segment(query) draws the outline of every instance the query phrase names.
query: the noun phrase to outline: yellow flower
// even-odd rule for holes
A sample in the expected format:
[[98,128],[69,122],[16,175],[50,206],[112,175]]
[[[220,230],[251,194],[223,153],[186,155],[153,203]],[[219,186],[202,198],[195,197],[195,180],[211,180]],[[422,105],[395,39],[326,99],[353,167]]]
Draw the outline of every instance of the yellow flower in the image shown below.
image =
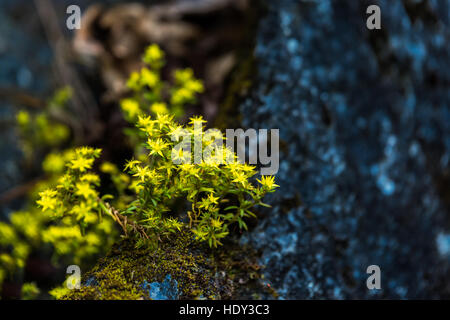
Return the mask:
[[279,185],[275,184],[274,177],[275,176],[262,176],[261,180],[258,179],[257,181],[260,182],[263,187],[265,187],[270,190],[274,189],[277,187],[279,187]]
[[40,198],[37,202],[37,203],[41,208],[42,206],[42,211],[45,211],[49,209],[54,211],[59,200],[55,197],[57,196],[57,191],[51,189],[47,189],[42,192],[39,193]]
[[145,52],[143,59],[144,62],[152,66],[156,67],[160,67],[162,64],[164,56],[164,53],[157,44],[153,44],[149,46],[148,46]]
[[190,80],[185,83],[185,88],[190,91],[193,92],[200,93],[204,91],[204,87],[202,82],[199,80]]
[[217,129],[210,129],[206,131],[203,138],[205,144],[209,145],[210,144],[217,141],[222,141],[226,139],[223,135],[221,131]]
[[181,164],[182,163],[189,162],[190,160],[191,154],[188,152],[184,152],[183,148],[179,148],[179,150],[176,150],[175,147],[172,151],[171,155],[172,157],[172,161],[175,163]]
[[167,148],[168,144],[164,142],[163,141],[163,140],[159,138],[155,140],[153,140],[149,139],[147,143],[148,147],[149,147],[150,151],[149,155],[157,154],[163,157],[163,151]]
[[87,173],[80,177],[80,179],[82,182],[86,182],[91,184],[98,185],[100,184],[100,179],[98,175],[90,173]]
[[182,171],[187,173],[188,172],[192,170],[193,166],[193,164],[189,163],[184,163],[180,165],[179,166],[181,170]]
[[142,182],[146,180],[148,178],[152,176],[154,172],[148,168],[148,166],[143,167],[139,166],[136,166],[135,169],[136,171],[134,175],[132,176],[138,177]]
[[157,124],[158,122],[158,126],[160,130],[166,125],[170,124],[173,119],[173,116],[166,113],[167,114],[157,114],[156,121]]
[[159,75],[154,72],[146,68],[143,68],[141,71],[141,84],[144,85],[148,86],[152,88],[156,86],[158,84],[159,80]]
[[[27,239],[35,241],[39,241],[41,234],[41,228],[43,224],[49,218],[45,215],[36,215],[36,213],[33,209],[33,211],[23,211],[13,212],[10,216],[11,225],[7,226],[13,226],[15,231],[19,231],[25,235]],[[3,240],[0,240],[0,245],[2,241],[6,241],[10,240],[7,235],[3,235],[1,231],[1,223],[0,226],[0,238]]]
[[175,169],[175,166],[173,162],[171,161],[167,161],[158,168],[158,170],[164,171],[165,170],[167,177],[170,178],[172,174],[172,170]]
[[245,172],[254,173],[256,168],[255,167],[255,166],[247,164],[241,164],[240,169]]
[[175,71],[174,75],[176,83],[181,85],[189,81],[193,78],[193,70],[190,68],[185,68],[187,69],[177,70]]
[[4,244],[11,243],[15,241],[16,241],[16,234],[12,226],[8,224],[1,222],[0,223],[0,244]]
[[[241,166],[242,164],[238,162],[231,162],[226,164],[226,168],[227,168],[234,174],[239,171],[241,171]],[[226,150],[225,148],[224,151]]]
[[13,257],[8,254],[4,253],[0,254],[0,264],[8,269],[13,270],[14,268],[15,262]]
[[140,183],[142,182],[138,180],[133,180],[128,188],[133,191],[137,194],[142,190],[143,190],[144,186]]
[[76,190],[75,194],[83,197],[86,199],[90,198],[91,197],[96,197],[97,195],[96,191],[92,189],[89,183],[83,182],[81,182],[76,184]]
[[189,132],[181,126],[179,125],[175,125],[177,126],[171,126],[168,135],[172,140],[173,141],[179,141],[180,137],[183,137],[189,135]]
[[71,161],[69,165],[70,168],[74,170],[77,170],[81,172],[85,172],[86,170],[91,168],[94,161],[94,159],[90,158],[89,159],[82,157],[77,157],[77,158]]
[[141,128],[142,131],[145,131],[150,134],[152,132],[153,122],[153,121],[150,116],[138,116],[138,119],[137,126]]
[[214,197],[214,195],[215,194],[211,193],[208,196],[208,200],[213,204],[218,204],[219,197]]
[[121,173],[119,176],[120,181],[126,184],[128,184],[130,182],[130,178],[127,174]]
[[200,171],[200,169],[192,164],[188,163],[184,164],[179,165],[179,166],[183,172],[187,174],[189,176],[194,176],[200,179],[199,173]]
[[47,155],[42,164],[43,170],[48,173],[59,173],[63,171],[65,165],[65,161],[64,157],[60,154],[55,153],[51,153]]
[[127,162],[125,166],[125,170],[131,170],[131,171],[135,170],[136,166],[139,164],[141,164],[141,161],[137,160],[131,160],[127,161]]
[[139,104],[136,100],[127,98],[128,99],[123,99],[120,103],[121,108],[128,118],[133,119],[137,117],[141,112],[139,105]]
[[97,234],[93,233],[88,233],[85,238],[88,245],[91,246],[98,246],[101,242],[101,240]]
[[170,218],[163,220],[163,222],[165,226],[168,230],[172,231],[172,232],[176,230],[181,231],[181,228],[183,225],[184,224],[180,222],[173,218]]
[[233,179],[232,182],[241,183],[244,187],[248,184],[247,177],[243,172],[236,171],[238,172],[233,172],[234,181]]
[[77,155],[80,155],[84,157],[99,157],[101,153],[102,150],[99,148],[94,149],[94,148],[86,146],[84,146],[76,149],[75,151]]
[[102,150],[98,148],[96,149],[87,146],[83,146],[76,149],[75,148],[75,152],[76,156],[88,158],[96,158],[100,156]]
[[156,114],[163,114],[168,112],[168,110],[166,104],[161,102],[155,102],[157,103],[153,103],[150,108],[150,111]]
[[173,91],[171,98],[171,100],[172,104],[176,105],[180,105],[189,102],[191,102],[195,97],[194,93],[186,88],[183,87]]
[[62,155],[66,162],[67,162],[75,158],[76,154],[76,151],[73,149],[69,149],[65,150],[62,154]]
[[19,125],[21,126],[25,126],[29,124],[30,120],[30,114],[28,112],[24,111],[20,111],[16,116],[16,120]]
[[189,124],[194,125],[199,123],[201,124],[206,122],[208,121],[204,120],[202,116],[194,116],[190,118],[189,119]]
[[82,202],[78,205],[75,205],[70,212],[74,215],[76,216],[77,220],[81,220],[85,217],[89,215],[91,209],[92,208],[85,203],[86,202]]
[[222,221],[214,219],[211,219],[211,226],[214,228],[221,228],[221,227],[223,223]]
[[127,82],[127,87],[133,90],[138,90],[141,88],[140,81],[140,75],[138,72],[134,71],[135,72],[132,72]]
[[68,175],[70,174],[66,174],[62,176],[58,179],[58,182],[57,189],[64,189],[68,190],[71,187],[72,183],[72,176]]
[[112,163],[110,162],[105,162],[101,164],[100,169],[101,172],[110,174],[114,173],[118,171],[117,167]]
[[209,200],[207,199],[209,198],[203,198],[198,204],[198,208],[205,208],[203,209],[208,210],[211,204]]
[[204,208],[207,210],[214,207],[214,205],[217,205],[220,198],[218,197],[214,197],[214,195],[213,193],[209,193],[207,197],[202,199],[200,202],[199,208]]

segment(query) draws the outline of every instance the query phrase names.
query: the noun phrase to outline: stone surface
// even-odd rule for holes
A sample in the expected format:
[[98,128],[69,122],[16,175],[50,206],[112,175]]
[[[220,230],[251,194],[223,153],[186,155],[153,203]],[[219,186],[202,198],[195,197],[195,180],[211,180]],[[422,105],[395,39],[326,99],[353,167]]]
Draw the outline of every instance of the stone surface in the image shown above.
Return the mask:
[[[365,8],[370,4],[363,1],[265,1],[268,11],[259,24],[254,52],[258,71],[251,94],[240,106],[244,126],[254,128],[279,128],[281,143],[280,168],[276,181],[281,187],[270,200],[275,208],[265,210],[265,217],[242,242],[249,242],[262,251],[261,263],[265,265],[265,277],[282,298],[449,298],[450,227],[449,212],[450,108],[449,1],[370,1],[380,6],[382,14],[382,31],[370,31],[365,27],[366,19]],[[381,268],[381,290],[368,290],[366,286],[366,268],[373,263]]]
[[149,298],[153,300],[175,300],[179,299],[178,284],[176,280],[171,278],[171,275],[166,275],[166,276],[163,282],[155,282],[149,283],[145,280],[142,285],[143,289],[148,292]]
[[212,250],[205,244],[200,244],[194,240],[192,232],[186,229],[163,240],[156,249],[148,246],[136,248],[134,239],[125,239],[115,244],[109,253],[104,258],[100,259],[92,269],[83,274],[82,285],[79,290],[71,290],[63,295],[61,299],[80,300],[90,300],[103,299],[108,300],[123,299],[132,300],[139,299],[150,300],[201,299],[227,299],[236,298],[249,299],[272,293],[262,283],[254,252],[251,248],[239,246],[235,243],[227,243],[226,250]]

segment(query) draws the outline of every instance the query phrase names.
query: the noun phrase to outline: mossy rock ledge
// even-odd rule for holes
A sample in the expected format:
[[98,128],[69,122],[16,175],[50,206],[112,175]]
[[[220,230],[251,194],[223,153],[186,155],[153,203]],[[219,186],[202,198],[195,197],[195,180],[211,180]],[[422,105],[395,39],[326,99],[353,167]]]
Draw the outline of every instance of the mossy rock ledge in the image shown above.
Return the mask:
[[266,295],[271,288],[265,284],[260,274],[260,266],[256,263],[257,259],[256,252],[248,247],[238,245],[231,241],[216,249],[212,249],[194,240],[189,230],[184,230],[169,238],[162,240],[156,249],[146,248],[136,248],[135,243],[132,239],[123,239],[113,247],[109,253],[96,264],[92,270],[83,275],[81,288],[73,290],[62,299],[73,300],[114,300],[118,299],[137,300],[208,299],[257,299],[262,295]]

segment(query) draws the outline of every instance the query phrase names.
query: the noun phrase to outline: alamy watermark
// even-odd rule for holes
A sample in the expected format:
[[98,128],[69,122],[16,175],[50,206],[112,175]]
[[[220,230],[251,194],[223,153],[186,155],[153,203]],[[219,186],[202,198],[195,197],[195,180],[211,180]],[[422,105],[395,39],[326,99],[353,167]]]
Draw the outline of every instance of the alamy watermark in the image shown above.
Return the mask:
[[370,275],[366,281],[366,285],[369,290],[372,290],[377,289],[377,290],[381,289],[381,270],[379,266],[377,265],[371,265],[367,267],[366,273]]
[[381,10],[379,6],[377,5],[369,5],[366,10],[366,14],[370,14],[366,21],[366,25],[369,30],[380,29],[381,29]]
[[81,27],[81,10],[79,6],[77,5],[71,5],[66,8],[66,13],[70,15],[66,18],[66,25],[69,30],[80,29]]
[[[66,20],[66,25],[69,30],[80,29],[81,27],[81,8],[77,5],[69,5],[66,9],[66,13],[69,15]],[[381,29],[381,8],[377,5],[369,5],[366,10],[366,14],[370,14],[366,21],[366,25],[369,30]]]
[[79,266],[77,265],[71,265],[67,267],[66,272],[66,273],[71,275],[66,279],[66,285],[68,289],[72,290],[73,289],[80,289],[81,279],[81,270]]
[[[245,163],[248,157],[248,163],[254,165],[260,165],[260,171],[261,175],[273,175],[277,173],[279,169],[279,129],[270,129],[270,136],[268,129],[261,129],[257,130],[251,128],[244,131],[243,129],[225,129],[226,145],[224,145],[224,137],[221,131],[217,129],[209,129],[204,132],[201,122],[194,122],[194,128],[193,133],[185,129],[181,129],[171,135],[171,140],[177,143],[172,150],[172,160],[174,164],[191,164],[212,163],[216,164]],[[205,148],[205,142],[207,142],[207,146]],[[270,143],[270,153],[268,146]]]

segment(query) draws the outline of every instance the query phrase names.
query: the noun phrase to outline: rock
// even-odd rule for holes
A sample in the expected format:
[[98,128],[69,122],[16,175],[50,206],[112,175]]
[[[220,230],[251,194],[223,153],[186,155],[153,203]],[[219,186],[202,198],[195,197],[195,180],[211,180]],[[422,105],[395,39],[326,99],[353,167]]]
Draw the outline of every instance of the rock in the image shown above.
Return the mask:
[[238,246],[232,243],[227,244],[226,249],[214,250],[195,241],[192,234],[188,229],[181,232],[169,238],[164,238],[156,250],[148,246],[136,248],[134,239],[127,238],[115,245],[109,254],[98,262],[92,270],[83,275],[81,289],[73,290],[62,299],[85,300],[98,299],[113,300],[120,299],[135,300],[214,299],[245,298],[255,298],[259,293],[269,294],[264,287],[260,277],[259,268],[256,264],[256,255],[250,248]]
[[[269,199],[274,208],[265,210],[265,217],[242,242],[251,244],[263,252],[260,262],[265,265],[264,275],[281,297],[289,299],[332,298],[450,298],[448,240],[450,229],[449,211],[450,111],[449,1],[371,1],[381,7],[382,30],[374,31],[367,30],[365,8],[370,4],[360,1],[282,1],[264,1],[268,12],[259,24],[254,52],[257,72],[250,95],[240,106],[244,128],[279,128],[281,142],[280,169],[276,179],[281,188]],[[368,290],[366,286],[366,268],[374,264],[381,268],[381,290]]]
[[153,300],[175,300],[179,299],[178,282],[174,279],[172,279],[170,274],[167,275],[162,283],[156,282],[149,283],[145,280],[143,284],[141,285],[144,290],[148,291],[149,298]]

